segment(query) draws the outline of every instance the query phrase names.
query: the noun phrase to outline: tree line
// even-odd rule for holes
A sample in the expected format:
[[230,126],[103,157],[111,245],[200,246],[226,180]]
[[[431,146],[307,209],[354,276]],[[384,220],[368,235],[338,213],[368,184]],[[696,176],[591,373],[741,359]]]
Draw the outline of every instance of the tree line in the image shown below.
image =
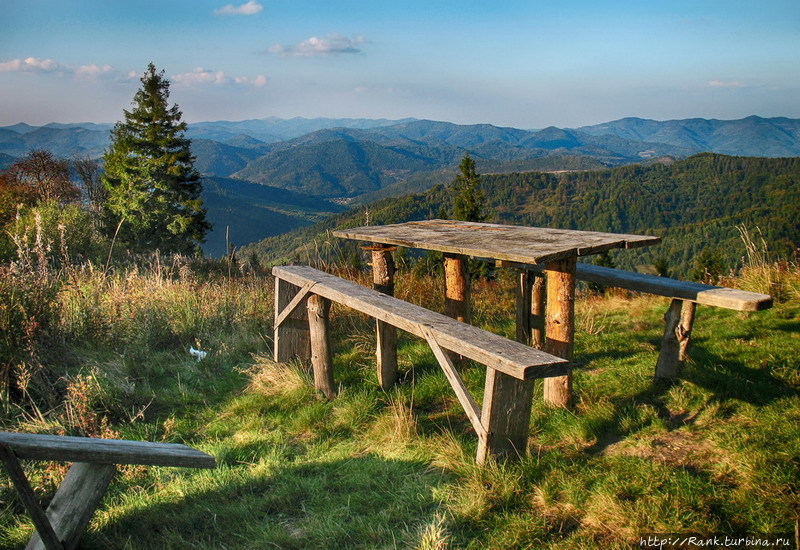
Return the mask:
[[[635,165],[610,169],[559,173],[531,172],[480,176],[474,189],[483,196],[483,216],[486,221],[522,225],[662,236],[662,245],[612,254],[612,261],[620,268],[634,269],[642,265],[657,267],[661,274],[682,278],[701,278],[707,271],[718,276],[738,267],[745,252],[737,226],[759,228],[771,252],[777,257],[792,258],[800,240],[800,158],[776,158],[736,157],[705,153],[669,164]],[[300,229],[279,238],[271,238],[248,247],[268,263],[297,260],[306,248],[306,243],[331,241],[319,237],[329,230],[368,224],[377,225],[412,220],[454,216],[460,184],[458,177],[448,185],[440,184],[425,192],[385,199],[333,217],[318,225]],[[338,249],[346,248],[348,244],[340,243]]]

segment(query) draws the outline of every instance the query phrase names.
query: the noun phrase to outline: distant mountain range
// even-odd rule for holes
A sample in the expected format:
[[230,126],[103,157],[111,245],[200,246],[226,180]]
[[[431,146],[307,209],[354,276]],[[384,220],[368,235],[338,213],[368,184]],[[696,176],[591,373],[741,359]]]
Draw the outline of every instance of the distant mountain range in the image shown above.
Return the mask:
[[[273,233],[271,228],[300,226],[312,222],[307,213],[296,217],[295,202],[315,199],[314,213],[336,211],[336,204],[361,203],[380,198],[424,191],[436,184],[450,181],[461,158],[468,153],[475,158],[479,173],[495,173],[597,169],[637,163],[668,162],[702,152],[742,156],[781,157],[800,157],[800,119],[750,117],[737,121],[694,119],[663,121],[630,118],[574,129],[549,128],[528,130],[483,124],[465,125],[426,120],[265,118],[256,120],[201,122],[190,124],[187,134],[191,139],[197,168],[211,183],[204,198],[215,226],[213,249],[219,251],[219,232],[228,227],[240,227],[250,214],[259,217],[258,227],[265,228],[261,235],[241,235],[240,244]],[[99,159],[109,143],[111,124],[78,123],[70,124],[53,123],[38,127],[22,123],[0,128],[0,169],[33,149],[46,149],[61,157],[86,156]],[[294,194],[280,197],[282,208],[262,207],[283,189]]]

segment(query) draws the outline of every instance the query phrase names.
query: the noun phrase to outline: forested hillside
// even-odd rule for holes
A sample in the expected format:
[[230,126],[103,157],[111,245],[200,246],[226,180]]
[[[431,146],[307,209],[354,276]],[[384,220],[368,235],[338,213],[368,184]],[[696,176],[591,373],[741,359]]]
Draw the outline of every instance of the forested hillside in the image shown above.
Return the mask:
[[[618,253],[614,259],[621,267],[631,268],[640,264],[653,264],[660,259],[665,261],[673,276],[688,277],[699,261],[716,272],[735,268],[744,254],[737,225],[743,224],[753,232],[759,227],[770,249],[783,257],[791,256],[800,240],[800,158],[773,159],[700,154],[670,165],[630,166],[606,170],[554,174],[540,173],[485,175],[481,177],[490,212],[490,221],[505,223],[601,231],[662,235],[664,243],[650,249]],[[334,217],[320,224],[248,246],[270,264],[300,258],[311,253],[325,255],[326,231],[335,227],[390,223],[436,217],[450,208],[450,191],[441,184],[424,193],[383,200]],[[352,249],[336,243],[337,253],[351,253]]]

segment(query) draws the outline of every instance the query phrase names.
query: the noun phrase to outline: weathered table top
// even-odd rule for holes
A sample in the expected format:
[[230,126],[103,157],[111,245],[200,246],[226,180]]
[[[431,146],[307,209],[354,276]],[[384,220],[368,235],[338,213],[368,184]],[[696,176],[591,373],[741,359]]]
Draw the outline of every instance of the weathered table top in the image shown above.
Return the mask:
[[426,249],[455,254],[530,264],[538,264],[576,256],[583,256],[600,253],[615,248],[633,248],[654,245],[661,241],[660,237],[544,228],[446,220],[427,220],[380,226],[368,226],[334,231],[334,235],[338,237],[413,248]]

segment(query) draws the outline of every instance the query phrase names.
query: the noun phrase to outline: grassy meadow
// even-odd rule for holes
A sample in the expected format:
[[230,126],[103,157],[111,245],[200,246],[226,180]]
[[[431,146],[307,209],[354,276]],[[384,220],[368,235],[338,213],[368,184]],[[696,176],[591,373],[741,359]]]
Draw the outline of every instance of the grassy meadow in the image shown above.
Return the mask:
[[[4,389],[0,421],[7,430],[186,443],[217,457],[216,470],[122,466],[82,540],[82,548],[311,549],[359,548],[394,549],[561,549],[628,548],[644,533],[795,533],[800,507],[800,276],[794,264],[752,266],[730,284],[779,294],[774,308],[751,315],[699,306],[687,363],[680,379],[670,384],[652,380],[668,299],[615,293],[581,296],[577,302],[575,405],[572,410],[552,410],[542,403],[540,386],[534,403],[528,456],[519,463],[475,466],[476,437],[426,343],[403,333],[400,338],[400,383],[389,392],[378,389],[375,371],[373,322],[364,316],[333,305],[337,399],[328,402],[314,392],[305,366],[271,362],[273,281],[266,272],[242,264],[153,257],[135,267],[47,267],[32,256],[2,269],[0,281]],[[513,333],[513,278],[501,272],[496,280],[474,283],[473,322],[511,337]],[[0,548],[23,548],[34,529],[7,476],[0,474]],[[396,296],[442,310],[442,278],[405,270],[398,274]],[[46,503],[65,472],[65,465],[31,462],[24,464],[38,496]],[[467,386],[479,398],[483,389],[483,367],[472,363],[462,372]],[[189,345],[209,352],[200,362],[188,354]],[[368,284],[364,271],[342,274]]]

